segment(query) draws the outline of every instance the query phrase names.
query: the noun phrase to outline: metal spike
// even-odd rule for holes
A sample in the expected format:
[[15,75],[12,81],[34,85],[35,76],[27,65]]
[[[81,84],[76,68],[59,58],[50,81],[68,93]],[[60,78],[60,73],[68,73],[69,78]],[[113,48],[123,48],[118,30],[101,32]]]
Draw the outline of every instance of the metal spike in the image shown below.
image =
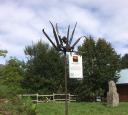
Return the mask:
[[70,25],[68,27],[67,36],[68,44],[69,42],[69,37]]
[[42,31],[44,34],[48,39],[56,50],[58,50],[57,46],[56,46],[50,38],[46,33],[43,28]]
[[56,22],[56,28],[57,34],[59,34],[58,25]]
[[73,37],[75,30],[77,23],[77,21],[72,32],[69,42],[69,44],[71,44]]
[[56,27],[57,35],[59,39],[61,47],[63,45],[61,37],[59,34],[58,26],[56,22]]
[[75,45],[79,42],[82,37],[81,37],[79,38],[78,38],[74,44],[73,44],[71,48],[74,49]]
[[50,22],[52,21],[49,21],[52,27],[54,35],[56,41],[57,47],[59,47],[59,43],[58,39],[55,28],[54,27],[52,23]]

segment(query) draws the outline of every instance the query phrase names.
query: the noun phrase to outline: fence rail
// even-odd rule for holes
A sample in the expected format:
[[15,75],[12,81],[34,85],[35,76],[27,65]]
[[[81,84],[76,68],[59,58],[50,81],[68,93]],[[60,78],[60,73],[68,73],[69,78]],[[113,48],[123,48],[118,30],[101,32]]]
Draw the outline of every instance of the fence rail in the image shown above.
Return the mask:
[[[37,93],[38,94],[23,94],[19,96],[24,97],[30,97],[31,98],[33,102],[39,103],[44,102],[57,101],[65,101],[65,96],[67,95],[63,94],[55,94],[55,93],[48,95],[41,95]],[[68,100],[67,98],[68,102],[72,102],[76,101],[76,95],[72,95],[69,93],[68,95],[67,93]]]

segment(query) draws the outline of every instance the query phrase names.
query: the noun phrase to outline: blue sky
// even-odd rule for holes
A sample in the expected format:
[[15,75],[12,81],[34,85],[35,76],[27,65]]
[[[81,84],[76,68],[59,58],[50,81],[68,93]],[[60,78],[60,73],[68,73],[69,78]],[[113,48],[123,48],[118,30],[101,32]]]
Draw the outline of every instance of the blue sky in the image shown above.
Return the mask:
[[53,23],[58,23],[63,35],[67,31],[67,27],[70,23],[71,27],[73,27],[76,21],[78,23],[74,39],[76,39],[81,36],[84,35],[91,35],[95,38],[101,37],[105,38],[109,43],[110,41],[112,45],[118,53],[122,55],[126,53],[128,53],[128,22],[128,1],[126,0],[0,0],[0,49],[4,49],[8,50],[8,54],[6,58],[0,58],[0,63],[4,63],[6,59],[8,59],[10,56],[14,56],[20,59],[25,59],[25,56],[23,51],[25,47],[26,46],[41,39],[46,42],[48,42],[41,30],[44,28],[50,35],[52,38],[52,31],[49,22],[50,19]]

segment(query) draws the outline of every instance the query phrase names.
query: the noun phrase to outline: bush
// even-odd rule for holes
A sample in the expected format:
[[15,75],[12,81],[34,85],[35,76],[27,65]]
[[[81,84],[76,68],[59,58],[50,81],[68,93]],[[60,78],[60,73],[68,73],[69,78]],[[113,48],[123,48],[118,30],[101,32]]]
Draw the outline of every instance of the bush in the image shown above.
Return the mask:
[[18,94],[20,93],[20,94],[25,91],[20,87],[16,86],[11,86],[7,85],[9,86],[1,84],[0,85],[0,99],[4,99],[2,98],[6,99],[4,98],[9,99],[10,99],[14,97]]
[[9,86],[1,84],[0,85],[0,114],[5,114],[20,115],[36,115],[36,104],[33,104],[30,98],[22,98],[18,96],[19,92],[21,94],[23,91],[23,89],[19,88],[21,87],[15,86],[10,85],[12,86],[7,85]]
[[36,104],[33,104],[30,98],[22,99],[19,97],[15,97],[11,99],[4,103],[1,103],[0,106],[1,110],[0,108],[1,113],[5,114],[3,113],[7,112],[14,115],[36,115]]

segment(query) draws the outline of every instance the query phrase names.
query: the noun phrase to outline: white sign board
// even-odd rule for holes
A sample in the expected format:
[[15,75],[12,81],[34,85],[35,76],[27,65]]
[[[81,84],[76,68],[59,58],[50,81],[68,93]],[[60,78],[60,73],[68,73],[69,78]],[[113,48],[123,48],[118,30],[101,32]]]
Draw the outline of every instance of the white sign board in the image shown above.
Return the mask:
[[82,56],[74,54],[69,54],[69,77],[72,78],[83,78],[83,73],[82,60]]

